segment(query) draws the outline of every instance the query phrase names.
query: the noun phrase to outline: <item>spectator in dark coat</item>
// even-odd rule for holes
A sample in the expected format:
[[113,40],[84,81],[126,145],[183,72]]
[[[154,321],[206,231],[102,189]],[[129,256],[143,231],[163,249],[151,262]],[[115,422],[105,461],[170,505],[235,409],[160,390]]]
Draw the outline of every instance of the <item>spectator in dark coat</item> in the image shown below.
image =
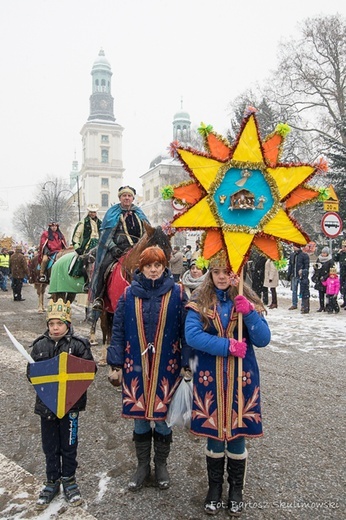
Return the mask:
[[291,282],[292,298],[292,306],[287,310],[294,310],[298,308],[298,289],[300,282],[300,276],[299,272],[305,269],[309,270],[309,264],[310,262],[308,254],[302,251],[301,247],[293,245],[293,250],[290,255],[287,276],[288,280]]
[[254,265],[252,275],[252,288],[254,291],[262,300],[265,305],[268,305],[268,287],[264,287],[265,266],[267,259],[264,255],[259,255],[254,261]]
[[22,292],[23,282],[24,278],[29,278],[29,270],[27,261],[22,251],[22,246],[17,246],[14,253],[10,256],[10,260],[9,265],[12,278],[12,283],[11,285],[13,292],[14,301],[22,301],[26,300],[22,297]]
[[310,283],[309,278],[309,273],[307,269],[303,269],[301,272],[300,277],[300,286],[301,308],[301,313],[304,314],[308,314],[310,310],[310,291],[309,287]]

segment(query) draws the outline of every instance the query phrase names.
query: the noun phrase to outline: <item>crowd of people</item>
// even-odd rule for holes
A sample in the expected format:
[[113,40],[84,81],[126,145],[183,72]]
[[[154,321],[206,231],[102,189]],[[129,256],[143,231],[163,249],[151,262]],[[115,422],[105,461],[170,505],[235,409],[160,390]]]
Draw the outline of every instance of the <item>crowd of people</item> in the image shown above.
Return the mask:
[[[138,464],[128,483],[128,489],[136,493],[151,481],[151,472],[154,467],[154,484],[162,491],[171,486],[168,464],[173,435],[172,427],[166,421],[172,398],[183,379],[191,384],[193,391],[190,431],[194,436],[206,438],[206,495],[203,506],[204,512],[210,515],[217,514],[225,503],[230,516],[240,516],[243,508],[243,494],[248,457],[245,440],[262,436],[259,372],[254,347],[263,348],[270,342],[270,331],[265,317],[266,308],[277,309],[278,303],[279,270],[275,262],[259,254],[254,255],[245,270],[247,283],[239,285],[239,278],[229,267],[227,255],[222,251],[211,259],[210,264],[200,263],[199,242],[196,247],[175,245],[169,258],[159,245],[147,247],[141,252],[131,283],[120,297],[113,317],[111,339],[107,350],[108,378],[111,384],[122,388],[122,417],[133,421],[133,440]],[[102,311],[107,276],[111,268],[143,236],[148,219],[134,202],[136,193],[133,187],[123,186],[118,190],[119,203],[109,208],[102,222],[97,216],[97,206],[90,205],[86,216],[74,229],[72,243],[77,260],[96,247],[96,261],[89,291],[94,310]],[[63,418],[59,418],[36,396],[35,411],[41,418],[42,448],[46,462],[46,481],[37,501],[37,509],[45,509],[62,489],[68,503],[74,507],[82,502],[81,493],[76,480],[79,412],[86,408],[86,392]],[[71,307],[69,302],[51,300],[48,305],[46,330],[32,344],[31,355],[35,361],[47,360],[64,352],[89,360],[93,359],[88,339],[76,336],[71,323]],[[342,241],[341,249],[334,255],[324,246],[312,266],[312,282],[319,295],[319,312],[339,313],[338,294],[343,298],[342,307],[346,308],[346,241]],[[288,261],[287,278],[291,285],[292,301],[289,310],[296,310],[300,299],[302,314],[310,313],[310,256],[300,247],[293,245]],[[6,292],[9,275],[15,301],[22,301],[22,280],[28,276],[28,264],[21,247],[17,246],[11,255],[4,247],[0,254],[1,289]],[[47,281],[49,265],[58,253],[68,247],[57,222],[52,221],[42,235],[39,248],[40,274],[41,284]],[[81,262],[74,262],[70,272],[73,277],[82,273]],[[244,403],[254,402],[250,414],[244,413]],[[228,483],[227,500],[222,499],[225,476]]]

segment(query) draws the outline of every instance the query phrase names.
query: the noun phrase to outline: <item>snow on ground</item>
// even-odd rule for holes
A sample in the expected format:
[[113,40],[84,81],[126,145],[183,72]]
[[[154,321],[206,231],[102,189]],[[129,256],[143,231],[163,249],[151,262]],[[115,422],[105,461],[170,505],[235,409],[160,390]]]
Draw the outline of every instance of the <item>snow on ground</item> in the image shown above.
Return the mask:
[[[270,326],[272,335],[270,344],[267,348],[288,354],[292,353],[292,349],[297,349],[303,352],[309,352],[314,351],[317,355],[324,349],[332,349],[345,347],[345,340],[344,342],[346,311],[341,307],[339,314],[329,314],[325,312],[320,313],[316,312],[319,306],[318,293],[315,289],[310,289],[311,293],[310,302],[310,314],[300,314],[300,301],[298,304],[298,310],[289,311],[288,309],[291,305],[291,290],[281,284],[277,289],[279,305],[277,309],[269,310],[266,318]],[[269,293],[269,304],[271,300],[271,296]],[[339,300],[340,305],[343,300]]]
[[[41,512],[34,509],[34,504],[37,497],[42,486],[41,482],[14,462],[5,457],[0,452],[0,495],[11,494],[11,499],[5,508],[0,510],[0,518],[8,520],[25,520],[29,519],[38,520],[53,520],[57,518],[64,520],[91,520],[95,518],[81,507],[75,508],[69,507],[62,496],[58,497],[51,503],[47,509]],[[10,483],[10,487],[5,485]]]

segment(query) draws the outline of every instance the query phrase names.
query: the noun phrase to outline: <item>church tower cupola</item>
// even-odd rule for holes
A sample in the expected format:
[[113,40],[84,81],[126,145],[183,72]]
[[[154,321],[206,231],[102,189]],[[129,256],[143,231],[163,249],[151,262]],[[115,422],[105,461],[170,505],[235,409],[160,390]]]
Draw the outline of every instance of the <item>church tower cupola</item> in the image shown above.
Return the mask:
[[88,120],[91,121],[95,120],[108,121],[115,121],[113,105],[114,104],[114,100],[111,94],[111,81],[112,73],[110,64],[106,57],[103,49],[101,49],[98,56],[93,65],[91,73],[92,77],[92,94],[90,97],[90,114]]
[[181,98],[181,110],[175,113],[173,123],[173,140],[186,145],[190,144],[191,138],[191,124],[190,117],[189,113],[183,110],[183,101]]

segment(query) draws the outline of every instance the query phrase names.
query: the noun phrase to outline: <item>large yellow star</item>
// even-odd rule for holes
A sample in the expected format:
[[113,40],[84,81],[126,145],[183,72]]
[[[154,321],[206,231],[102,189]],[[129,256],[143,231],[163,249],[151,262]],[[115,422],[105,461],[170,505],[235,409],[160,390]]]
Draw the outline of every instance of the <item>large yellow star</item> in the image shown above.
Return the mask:
[[309,164],[287,164],[277,163],[283,139],[275,132],[262,141],[259,133],[255,115],[251,112],[244,120],[238,138],[233,146],[225,139],[212,132],[205,133],[205,143],[209,153],[205,154],[195,150],[180,148],[175,148],[178,156],[189,172],[192,179],[192,183],[183,183],[175,187],[174,196],[186,204],[186,210],[173,219],[171,226],[178,229],[204,230],[203,255],[208,260],[222,249],[227,251],[229,262],[233,271],[239,273],[253,245],[271,259],[278,260],[281,255],[280,241],[290,242],[304,246],[309,240],[307,236],[287,211],[318,196],[318,191],[303,184],[316,173],[316,167]]

